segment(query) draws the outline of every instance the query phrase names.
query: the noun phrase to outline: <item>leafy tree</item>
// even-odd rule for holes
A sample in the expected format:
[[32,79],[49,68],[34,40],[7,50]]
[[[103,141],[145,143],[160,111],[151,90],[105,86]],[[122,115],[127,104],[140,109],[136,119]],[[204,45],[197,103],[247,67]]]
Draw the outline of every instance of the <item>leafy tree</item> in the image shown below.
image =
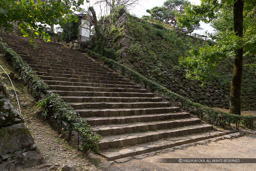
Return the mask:
[[110,14],[115,13],[120,6],[125,6],[127,8],[132,6],[138,2],[140,0],[97,0],[95,4],[104,4],[107,9],[108,7]]
[[191,4],[186,0],[168,0],[164,2],[163,6],[159,7],[155,7],[146,11],[150,14],[150,18],[153,19],[160,21],[161,21],[174,27],[174,28],[177,27],[177,22],[176,18],[175,13],[183,14],[185,11],[184,6],[188,4]]
[[45,38],[44,39],[49,41],[49,35],[45,31],[46,26],[56,24],[62,24],[71,20],[76,20],[72,17],[73,11],[80,11],[79,6],[84,3],[84,0],[43,0],[0,0],[0,28],[6,31],[13,31],[14,26],[17,25],[21,33],[26,37],[30,37],[31,40],[37,37]]
[[76,40],[78,39],[78,35],[79,27],[80,23],[76,20],[74,21],[68,22],[61,26],[63,30],[62,35],[62,40],[64,40],[66,42],[71,42],[72,40]]
[[211,37],[215,43],[212,47],[208,45],[200,48],[193,48],[190,52],[190,56],[181,59],[181,63],[186,66],[189,70],[187,74],[189,78],[200,80],[203,82],[211,78],[214,74],[218,74],[216,71],[221,61],[222,61],[229,57],[234,59],[234,65],[230,93],[230,112],[236,114],[241,114],[241,102],[240,98],[241,94],[241,89],[243,65],[243,57],[246,55],[255,55],[256,53],[255,46],[256,48],[256,1],[252,0],[248,1],[238,0],[218,1],[214,0],[203,0],[200,6],[193,5],[189,5],[185,9],[185,15],[178,16],[178,21],[181,26],[189,28],[193,24],[199,23],[200,21],[209,22],[213,21],[213,26],[218,30],[217,34]]

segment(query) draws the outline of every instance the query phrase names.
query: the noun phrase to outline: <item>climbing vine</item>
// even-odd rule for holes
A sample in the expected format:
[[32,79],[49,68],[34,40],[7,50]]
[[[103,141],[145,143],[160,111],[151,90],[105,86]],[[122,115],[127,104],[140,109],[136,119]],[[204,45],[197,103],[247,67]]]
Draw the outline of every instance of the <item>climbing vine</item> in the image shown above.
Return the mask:
[[94,151],[98,151],[98,144],[100,137],[96,133],[92,132],[90,127],[85,120],[82,120],[79,115],[75,112],[74,111],[70,105],[64,102],[64,100],[59,97],[59,95],[53,93],[49,93],[37,104],[44,109],[44,112],[40,114],[46,119],[48,120],[55,121],[55,127],[57,127],[57,129],[63,133],[67,134],[67,139],[71,139],[72,133],[77,133],[78,138],[78,142],[80,150],[86,151],[90,149]]

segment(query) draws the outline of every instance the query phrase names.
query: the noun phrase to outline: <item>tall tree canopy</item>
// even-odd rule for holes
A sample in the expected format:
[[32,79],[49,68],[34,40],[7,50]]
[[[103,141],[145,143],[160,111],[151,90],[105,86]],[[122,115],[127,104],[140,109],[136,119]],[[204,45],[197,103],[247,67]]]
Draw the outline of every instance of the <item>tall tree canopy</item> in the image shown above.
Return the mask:
[[69,20],[73,20],[76,18],[71,17],[74,11],[80,11],[79,6],[84,3],[84,0],[0,0],[0,27],[6,31],[12,31],[15,25],[17,25],[22,34],[26,37],[33,39],[37,37],[41,37],[45,39],[49,39],[49,36],[45,33],[45,29],[46,25],[61,24],[67,21],[67,17]]
[[177,20],[175,14],[176,13],[182,14],[186,11],[185,10],[184,6],[190,4],[188,0],[166,0],[163,5],[164,6],[159,7],[155,7],[146,11],[150,14],[150,18],[160,21],[165,22],[165,23],[170,25],[174,27],[174,28],[177,27]]
[[110,14],[115,13],[120,6],[126,6],[124,7],[128,8],[136,4],[139,0],[96,0],[96,3],[94,4],[103,4],[105,7],[106,8],[108,9]]
[[234,59],[234,64],[233,73],[230,91],[230,113],[241,114],[241,102],[240,98],[243,66],[243,56],[256,55],[256,0],[250,0],[246,1],[242,0],[229,0],[225,1],[209,0],[202,0],[201,4],[200,6],[192,5],[188,5],[185,9],[185,15],[178,15],[178,21],[180,26],[189,28],[192,24],[196,24],[201,21],[208,22],[212,22],[217,32],[212,38],[215,43],[213,46],[207,45],[200,48],[193,48],[190,52],[190,56],[181,59],[181,63],[189,69],[187,75],[190,78],[205,81],[211,77],[213,73],[217,74],[216,70],[220,63],[222,61],[229,57]]

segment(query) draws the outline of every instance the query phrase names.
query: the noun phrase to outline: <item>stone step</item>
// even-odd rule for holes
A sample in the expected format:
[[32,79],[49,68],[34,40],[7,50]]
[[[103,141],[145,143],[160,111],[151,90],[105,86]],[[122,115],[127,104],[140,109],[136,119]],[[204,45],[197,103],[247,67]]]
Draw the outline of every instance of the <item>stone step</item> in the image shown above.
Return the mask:
[[100,97],[95,96],[95,97],[71,96],[61,96],[66,102],[70,103],[74,103],[91,102],[158,102],[162,101],[162,98],[160,97],[127,97],[106,97],[98,96]]
[[189,118],[190,116],[190,114],[186,112],[178,112],[180,113],[175,113],[157,114],[139,115],[131,116],[113,117],[100,117],[84,118],[86,119],[83,119],[87,121],[89,125],[94,126],[101,125],[120,124],[124,124],[142,122],[148,122],[161,121],[175,119],[180,119]]
[[180,108],[178,107],[162,107],[157,108],[151,108],[133,109],[134,108],[128,109],[117,109],[119,108],[113,109],[90,109],[74,110],[77,112],[82,116],[80,117],[105,117],[124,116],[139,115],[154,114],[158,114],[178,112],[180,111]]
[[116,135],[125,134],[136,133],[140,132],[155,131],[166,129],[188,126],[198,124],[202,123],[200,122],[202,121],[198,118],[187,118],[189,119],[170,120],[164,121],[160,121],[141,123],[133,123],[114,125],[108,125],[98,126],[92,127],[92,130],[102,136]]
[[40,77],[49,77],[49,76],[57,78],[55,77],[61,77],[78,79],[81,80],[79,79],[86,80],[93,80],[91,81],[95,80],[106,81],[104,80],[109,81],[115,81],[113,82],[122,81],[120,82],[124,81],[128,82],[127,80],[122,77],[115,76],[115,77],[100,76],[87,75],[76,75],[62,74],[64,75],[60,74],[42,74],[38,73],[37,75]]
[[129,81],[129,80],[121,76],[115,75],[112,74],[112,75],[95,74],[87,72],[78,74],[79,73],[74,73],[58,72],[37,72],[38,75],[49,75],[59,77],[72,77],[76,78],[79,77],[77,78],[86,77],[84,78],[91,77],[96,77],[104,79],[104,78],[106,79],[107,78],[111,79],[111,78],[115,77],[115,79],[123,79],[127,81]]
[[113,92],[134,92],[147,93],[147,91],[146,89],[130,88],[116,88],[104,87],[100,87],[84,86],[72,86],[56,85],[49,85],[49,87],[53,90],[71,91],[96,91]]
[[38,63],[39,60],[42,63],[56,62],[52,64],[58,63],[56,64],[63,64],[61,65],[69,64],[71,60],[72,61],[71,65],[81,65],[85,64],[90,65],[100,65],[100,63],[95,62],[91,60],[84,60],[84,58],[74,58],[70,57],[66,58],[61,57],[53,58],[47,58],[47,56],[39,57],[33,57],[26,55],[21,55],[23,59],[24,60],[28,62],[33,62]]
[[74,82],[66,81],[50,80],[43,80],[49,85],[59,85],[76,86],[87,86],[104,87],[112,87],[129,88],[141,88],[140,86],[133,84],[135,85],[131,84],[130,85],[128,84],[112,84],[96,83],[90,83],[86,82],[72,81]]
[[53,62],[47,61],[43,60],[45,61],[40,61],[32,62],[28,61],[26,62],[30,65],[36,65],[40,64],[40,66],[53,67],[58,67],[56,68],[60,67],[75,68],[94,68],[103,67],[98,64],[85,64],[87,63],[83,64],[79,63],[80,64],[75,64],[72,62],[73,63],[67,62]]
[[195,125],[182,127],[171,129],[152,131],[150,131],[138,133],[134,133],[119,135],[109,136],[103,137],[101,141],[99,142],[99,146],[100,150],[102,150],[114,148],[121,148],[149,142],[156,141],[160,139],[166,138],[183,136],[188,135],[199,133],[201,133],[213,130],[213,129],[212,125],[205,124],[201,124],[199,125]]
[[51,90],[48,92],[52,92],[60,95],[61,96],[83,96],[88,97],[95,96],[100,97],[98,96],[105,97],[154,97],[155,95],[151,93],[143,93],[127,92],[101,92],[93,91],[95,92],[87,91],[55,91]]
[[93,102],[88,103],[89,102],[85,103],[70,103],[70,104],[73,108],[78,110],[81,109],[111,109],[120,108],[124,109],[131,108],[137,109],[138,108],[147,108],[164,107],[169,107],[172,105],[168,102],[131,102],[133,103],[129,102],[95,102],[91,103]]
[[[66,76],[75,75],[81,75],[90,76],[105,77],[105,76],[110,77],[122,77],[118,75],[119,74],[113,73],[92,73],[87,71],[86,73],[86,71],[82,72],[74,71],[55,71],[51,70],[47,71],[43,70],[45,71],[38,71],[40,70],[36,71],[37,74],[44,75],[52,75],[56,74],[61,75],[68,75]],[[123,76],[122,78],[124,78]]]
[[211,132],[200,133],[189,135],[160,139],[156,141],[137,145],[128,147],[126,148],[114,149],[110,149],[103,151],[99,153],[108,160],[110,161],[132,156],[136,157],[137,155],[139,158],[139,155],[165,149],[180,146],[186,144],[188,144],[204,140],[218,137],[227,135],[229,134],[225,132],[215,131],[209,131]]
[[41,72],[55,72],[70,73],[68,72],[73,73],[88,73],[88,72],[92,74],[103,74],[101,75],[108,74],[113,74],[113,71],[104,70],[90,69],[85,68],[81,69],[73,68],[67,68],[63,67],[62,69],[58,68],[53,68],[38,66],[39,67],[31,66],[31,69],[32,67],[34,71]]
[[96,68],[81,67],[77,67],[61,66],[51,66],[43,65],[43,64],[41,65],[29,64],[33,69],[40,70],[45,70],[49,69],[57,71],[73,71],[71,70],[81,71],[96,72],[96,73],[98,72],[102,73],[107,72],[111,72],[111,70],[108,70],[104,68],[105,69],[101,68],[98,68],[100,67]]
[[75,66],[84,67],[98,67],[101,65],[94,63],[89,63],[85,62],[79,63],[75,62],[77,63],[72,62],[72,64],[68,64],[71,62],[67,60],[66,61],[54,60],[49,60],[48,58],[46,62],[46,59],[34,60],[36,59],[25,59],[26,62],[31,65],[36,65],[41,63],[45,66],[55,66],[57,67],[62,66],[77,67]]
[[[49,78],[49,81],[48,79],[44,77],[45,78],[44,81],[49,83],[49,85],[70,85],[74,84],[74,86],[79,86],[80,82],[82,84],[86,84],[83,86],[88,86],[105,87],[119,87],[132,88],[141,88],[141,87],[129,82],[124,81],[117,83],[111,83],[115,81],[113,81],[109,83],[109,81],[102,81],[92,82],[88,82],[88,80],[83,80],[76,79],[72,78],[66,78],[62,77],[60,78],[56,78],[56,80],[53,79],[53,77]],[[94,80],[89,80],[90,81],[96,81]]]
[[92,79],[75,78],[65,77],[60,77],[44,76],[40,76],[41,79],[46,80],[54,80],[63,81],[67,81],[71,82],[69,81],[85,82],[94,83],[109,84],[118,84],[133,85],[133,84],[127,81],[120,81],[108,80]]

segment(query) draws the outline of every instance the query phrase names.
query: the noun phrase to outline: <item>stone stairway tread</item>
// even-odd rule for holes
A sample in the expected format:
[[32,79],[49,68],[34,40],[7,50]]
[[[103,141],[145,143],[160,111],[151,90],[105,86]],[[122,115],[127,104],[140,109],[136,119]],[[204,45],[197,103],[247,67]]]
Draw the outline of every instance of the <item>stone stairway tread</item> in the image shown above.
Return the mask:
[[116,76],[124,78],[124,77],[121,76],[117,74],[113,73],[100,73],[102,74],[97,73],[83,72],[76,72],[60,71],[62,72],[58,71],[36,71],[37,74],[46,75],[44,74],[49,75],[55,74],[70,75],[82,75],[89,76],[87,75],[102,77],[106,76],[110,76],[111,77]]
[[79,109],[74,111],[78,112],[81,116],[82,117],[89,117],[96,116],[100,117],[107,116],[120,116],[139,115],[150,114],[163,113],[167,113],[180,111],[180,108],[178,107],[160,107],[156,108],[125,108],[107,109]]
[[[75,110],[78,112],[105,112],[107,111],[112,112],[116,111],[114,112],[119,111],[135,111],[148,110],[152,110],[152,108],[135,109],[130,108],[132,109],[115,108],[117,109],[87,109]],[[179,107],[161,107],[157,108],[153,108],[156,109],[172,109],[170,110],[175,109],[179,109]]]
[[86,64],[88,63],[81,64],[77,64],[73,63],[72,65],[69,65],[65,64],[69,62],[67,61],[52,61],[54,60],[50,61],[48,60],[46,63],[45,60],[43,61],[28,60],[27,63],[30,65],[35,66],[39,66],[38,63],[42,63],[44,65],[40,65],[42,66],[49,67],[47,66],[54,67],[59,67],[63,66],[67,68],[73,68],[77,66],[80,67],[89,68],[100,67],[102,67],[97,64]]
[[193,118],[189,117],[191,118],[186,118],[171,120],[160,121],[146,122],[127,123],[121,124],[117,124],[103,125],[93,126],[92,129],[96,131],[101,130],[117,129],[122,128],[129,128],[142,126],[147,125],[147,126],[152,125],[163,124],[175,122],[179,122],[196,121],[202,121],[198,118]]
[[212,127],[212,125],[208,124],[198,124],[200,125],[187,126],[183,127],[175,128],[174,129],[170,128],[166,130],[149,131],[145,133],[146,132],[138,133],[131,133],[120,135],[116,135],[103,137],[100,143],[111,142],[115,141],[131,139],[139,137],[143,137],[153,135],[163,134],[168,132],[172,132],[184,130],[190,130],[196,128],[208,127]]
[[202,132],[213,130],[213,129],[212,125],[206,124],[197,124],[199,125],[186,126],[170,129],[159,130],[155,131],[151,131],[135,133],[131,133],[119,135],[105,136],[101,138],[103,139],[99,142],[99,146],[100,150],[102,150],[112,148],[117,148],[135,145],[137,144],[141,144],[145,143],[149,141],[156,141],[160,139],[171,137],[175,136],[176,137]]
[[92,64],[85,63],[83,64],[79,63],[75,64],[77,63],[67,64],[66,62],[54,61],[46,61],[44,58],[44,61],[33,61],[31,60],[26,62],[30,65],[37,66],[49,67],[47,66],[54,67],[63,67],[70,68],[79,67],[84,68],[88,68],[103,67],[98,64],[96,64],[90,63]]
[[48,79],[52,80],[67,81],[77,81],[81,82],[81,81],[85,82],[94,83],[99,83],[114,84],[118,84],[133,85],[131,82],[128,82],[124,80],[123,81],[113,80],[107,80],[95,79],[79,78],[60,77],[46,76],[40,76],[41,79],[46,80],[50,80]]
[[61,96],[62,98],[70,103],[71,102],[125,102],[148,101],[155,102],[160,101],[163,99],[160,97],[114,97],[96,96],[91,97],[85,96]]
[[113,108],[123,108],[121,109],[130,108],[143,108],[148,107],[146,108],[164,107],[169,107],[172,105],[168,102],[86,102],[82,103],[70,103],[71,106],[76,109],[84,108],[85,109],[93,109],[91,108],[99,109],[106,108],[104,109]]
[[40,76],[49,76],[49,75],[53,77],[65,77],[80,78],[87,78],[89,79],[96,78],[104,80],[106,79],[119,80],[123,80],[127,81],[127,80],[120,76],[106,76],[108,75],[103,76],[103,75],[101,76],[97,74],[94,75],[90,74],[72,74],[60,73],[62,74],[56,73],[36,73]]
[[176,128],[182,126],[186,126],[193,125],[201,123],[201,120],[198,118],[187,118],[185,119],[179,119],[163,121],[146,122],[142,122],[125,124],[105,125],[96,126],[92,127],[92,130],[96,132],[102,136],[116,135],[140,132],[144,132],[151,131],[166,129],[172,128]]
[[62,70],[62,71],[64,70],[69,71],[73,70],[78,71],[90,71],[103,73],[102,72],[110,73],[114,72],[112,70],[108,70],[104,68],[104,69],[98,67],[97,69],[93,68],[76,67],[60,66],[53,66],[43,65],[27,64],[29,65],[33,68],[38,69],[45,69],[45,70],[49,69],[57,71]]
[[70,78],[80,80],[92,82],[95,81],[97,81],[104,82],[102,81],[117,83],[131,84],[131,83],[124,79],[125,78],[119,77],[120,78],[116,77],[105,77],[83,76],[78,75],[74,76],[73,74],[73,76],[63,75],[51,74],[53,75],[46,74],[48,75],[41,75],[39,74],[37,75],[43,79],[48,79],[46,78],[50,79],[54,78],[59,79]]
[[149,153],[155,151],[163,150],[164,149],[171,148],[187,144],[204,140],[218,137],[227,135],[232,133],[217,131],[210,131],[210,132],[194,134],[183,136],[167,138],[152,142],[141,144],[136,145],[123,148],[115,149],[110,149],[102,151],[99,154],[106,158],[108,160],[114,160],[127,157],[134,156],[136,159],[136,155],[140,155],[145,153]]
[[185,112],[177,112],[175,113],[157,114],[139,115],[130,116],[126,116],[108,117],[110,116],[104,117],[96,117],[84,118],[88,123],[95,126],[96,125],[101,125],[120,124],[134,123],[143,122],[150,122],[162,120],[167,120],[176,119],[187,118],[191,115],[189,113]]
[[151,93],[146,93],[148,92],[143,93],[125,92],[112,92],[94,91],[95,92],[89,91],[61,91],[55,90],[57,91],[51,90],[47,91],[59,94],[62,96],[80,96],[87,96],[85,97],[95,96],[112,97],[155,97],[155,95]]
[[49,87],[53,90],[71,91],[98,91],[115,92],[126,92],[143,93],[148,91],[144,89],[123,88],[118,88],[104,87],[100,87],[84,86],[55,86],[49,85]]
[[[72,80],[68,79],[64,81],[65,80],[50,80],[44,79],[44,81],[50,85],[64,85],[62,84],[69,86],[71,85],[76,86],[88,86],[105,87],[103,86],[108,87],[119,87],[123,88],[123,87],[127,88],[131,87],[129,88],[141,88],[141,87],[132,83],[128,84],[127,83],[125,84],[120,84],[122,83],[117,84],[117,83],[114,84],[101,82],[97,83],[93,82],[88,82],[82,81],[81,83],[81,80],[77,79]],[[83,84],[81,85],[75,85],[77,84]]]
[[[81,82],[77,81],[66,81],[50,80],[43,80],[50,85],[62,85],[64,84],[70,86],[68,85],[78,84],[82,84],[79,86],[89,86],[104,87],[104,86],[107,87],[127,87],[136,88],[140,88],[139,86],[134,84],[135,85],[119,84],[112,84],[96,83]],[[153,94],[152,92],[151,94]]]
[[86,68],[81,69],[75,68],[66,68],[64,67],[60,68],[50,67],[46,67],[38,65],[39,66],[34,65],[30,65],[30,67],[34,69],[36,71],[51,71],[49,72],[59,71],[61,70],[63,72],[91,72],[93,74],[113,74],[113,71],[109,71],[97,69],[98,70],[94,69],[90,69]]

